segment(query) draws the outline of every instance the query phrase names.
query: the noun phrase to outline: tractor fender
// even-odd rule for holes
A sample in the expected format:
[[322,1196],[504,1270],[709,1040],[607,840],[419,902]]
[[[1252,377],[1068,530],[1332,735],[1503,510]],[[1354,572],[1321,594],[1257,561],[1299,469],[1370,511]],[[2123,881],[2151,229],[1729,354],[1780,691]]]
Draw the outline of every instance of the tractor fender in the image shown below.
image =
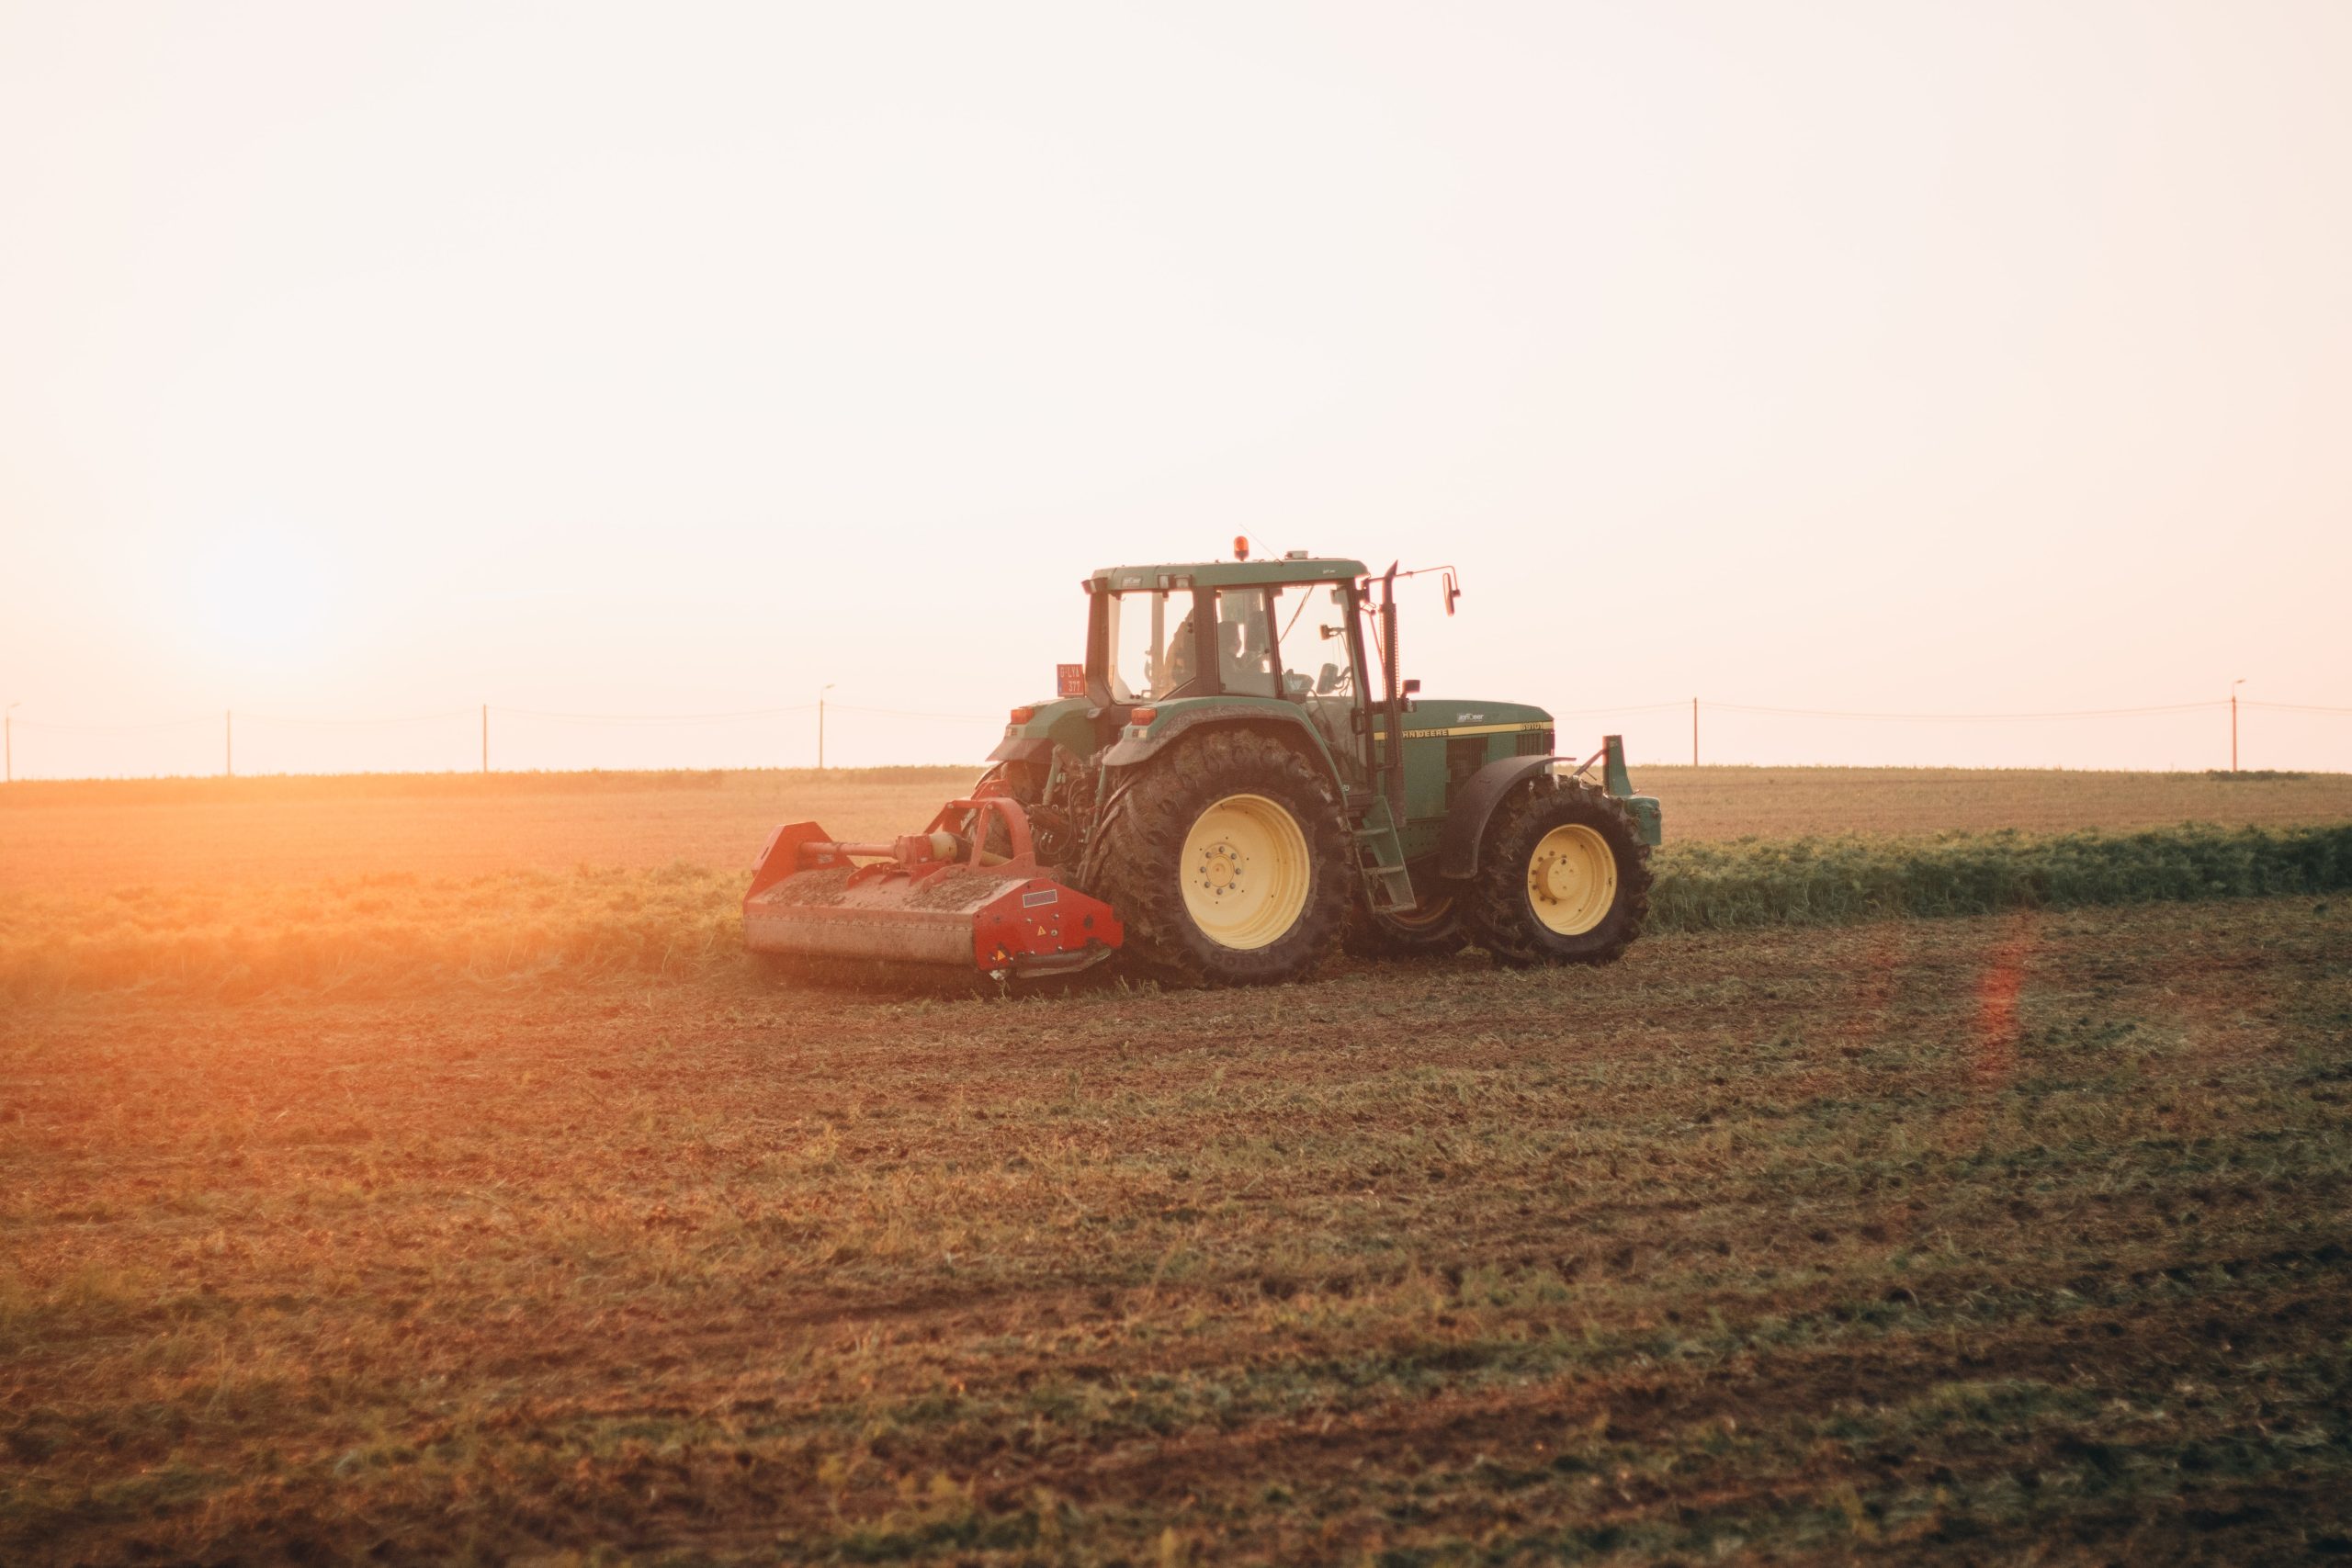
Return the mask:
[[1515,790],[1544,773],[1559,759],[1553,756],[1534,755],[1506,758],[1487,763],[1473,773],[1458,792],[1440,831],[1439,874],[1447,879],[1463,880],[1476,876],[1486,830],[1497,809]]
[[1243,707],[1207,708],[1172,714],[1141,737],[1123,737],[1103,752],[1102,761],[1105,767],[1124,769],[1148,761],[1180,737],[1214,727],[1236,726],[1263,730],[1293,742],[1337,784],[1339,775],[1325,743],[1304,715],[1284,706],[1271,704]]
[[987,760],[993,762],[1015,761],[1023,762],[1044,762],[1049,761],[1054,742],[1048,736],[1017,736],[1009,733],[988,756]]

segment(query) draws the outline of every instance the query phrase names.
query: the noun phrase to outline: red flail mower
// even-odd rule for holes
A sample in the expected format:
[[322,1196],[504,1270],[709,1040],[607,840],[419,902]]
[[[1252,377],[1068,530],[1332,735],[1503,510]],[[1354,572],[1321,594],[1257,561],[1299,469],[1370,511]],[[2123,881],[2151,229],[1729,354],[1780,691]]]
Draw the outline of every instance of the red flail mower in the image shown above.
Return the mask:
[[780,826],[764,847],[742,908],[746,942],[755,951],[818,958],[969,967],[996,979],[1025,979],[1077,972],[1108,957],[1125,940],[1122,924],[1110,907],[1040,872],[1027,811],[989,782],[969,798],[947,802],[924,831],[881,844],[835,841],[815,822]]

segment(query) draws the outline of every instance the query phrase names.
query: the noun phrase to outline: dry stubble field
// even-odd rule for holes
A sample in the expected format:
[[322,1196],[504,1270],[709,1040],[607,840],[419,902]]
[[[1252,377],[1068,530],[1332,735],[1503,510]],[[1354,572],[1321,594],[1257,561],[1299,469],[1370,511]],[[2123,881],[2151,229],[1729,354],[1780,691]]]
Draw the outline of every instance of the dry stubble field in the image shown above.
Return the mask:
[[[0,788],[0,891],[92,892],[188,883],[289,883],[373,874],[458,877],[589,865],[639,869],[684,863],[712,868],[748,868],[770,829],[783,819],[815,819],[846,839],[915,831],[943,799],[972,784],[976,767],[768,771],[28,782]],[[2352,774],[2325,773],[2232,781],[2207,774],[1991,770],[1641,767],[1635,783],[1668,802],[1668,837],[1677,842],[1760,837],[2018,829],[2032,832],[2169,826],[2187,821],[2268,826],[2352,820]]]
[[[574,972],[541,984],[446,975],[393,989],[284,985],[242,998],[160,987],[43,995],[0,1016],[0,1561],[678,1560],[1316,1561],[2299,1561],[2352,1551],[2352,911],[2344,897],[2299,897],[1653,937],[1611,971],[1498,975],[1475,958],[1334,973],[1274,993],[944,1001],[782,991],[732,970]],[[64,897],[93,834],[133,852],[153,898],[235,874],[280,919],[432,820],[378,787],[261,782],[242,797],[0,800],[0,878]],[[2105,807],[2129,824],[2234,814],[2275,824],[2345,818],[2343,783],[2030,775],[1920,779],[1646,772],[1679,832],[1801,831],[1825,819],[1815,785],[1877,804],[1876,829],[2081,825]],[[464,855],[620,860],[647,797],[690,796],[642,865],[793,812],[791,783],[747,804],[733,779],[664,790],[571,784],[487,801]],[[943,782],[919,778],[809,811],[850,832],[910,825]],[[462,858],[370,885],[392,907],[498,864]]]

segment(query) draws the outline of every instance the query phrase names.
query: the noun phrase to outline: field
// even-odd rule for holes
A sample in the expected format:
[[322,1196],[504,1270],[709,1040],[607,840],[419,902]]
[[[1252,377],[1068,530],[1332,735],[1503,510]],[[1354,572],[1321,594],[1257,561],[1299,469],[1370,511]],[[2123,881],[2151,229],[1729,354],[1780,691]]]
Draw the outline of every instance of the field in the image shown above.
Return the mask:
[[[791,814],[858,833],[912,826],[943,781],[741,775],[563,781],[203,781],[0,791],[1,953],[80,954],[0,1014],[0,1561],[2309,1561],[2352,1548],[2352,896],[2211,897],[2222,864],[2256,864],[2252,886],[2338,886],[2346,780],[1644,770],[1706,889],[1790,859],[1790,837],[1869,830],[1835,867],[2081,860],[2104,843],[2130,873],[2211,852],[2156,901],[1902,920],[1813,905],[1654,934],[1610,970],[1499,974],[1476,958],[1334,971],[1280,991],[967,1001],[793,991],[724,961],[729,871]],[[2077,841],[2038,835],[2192,818],[2264,830]],[[461,962],[408,962],[432,925],[472,919]],[[1928,842],[1953,828],[2037,836]]]
[[[590,865],[645,869],[680,862],[717,869],[748,868],[771,828],[783,820],[815,819],[846,839],[915,831],[944,798],[973,783],[978,767],[661,773],[433,775],[27,782],[0,790],[0,890],[93,891],[187,883],[288,883],[369,874],[468,876]],[[2184,821],[2271,826],[2352,820],[2352,774],[2241,776],[2007,770],[1643,768],[1634,782],[1668,802],[1668,832],[1674,841],[2013,829],[2034,832],[2171,826]]]

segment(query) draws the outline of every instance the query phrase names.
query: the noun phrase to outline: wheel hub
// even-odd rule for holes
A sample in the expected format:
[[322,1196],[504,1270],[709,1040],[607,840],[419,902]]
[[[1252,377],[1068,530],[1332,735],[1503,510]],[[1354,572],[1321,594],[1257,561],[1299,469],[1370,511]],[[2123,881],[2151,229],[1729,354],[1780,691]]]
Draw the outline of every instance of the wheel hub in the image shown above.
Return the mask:
[[1614,902],[1617,887],[1616,863],[1607,841],[1591,827],[1572,823],[1555,828],[1537,842],[1526,863],[1529,903],[1537,919],[1551,931],[1563,936],[1578,936],[1599,926]]
[[1545,855],[1539,860],[1536,879],[1541,894],[1553,902],[1565,904],[1574,901],[1577,895],[1577,864],[1576,861],[1558,855]]
[[1180,885],[1188,915],[1203,936],[1223,947],[1245,950],[1269,947],[1292,931],[1304,913],[1314,881],[1305,833],[1287,808],[1271,797],[1243,792],[1215,801],[1201,812],[1184,839]]
[[1238,892],[1246,862],[1241,852],[1228,842],[1219,841],[1204,848],[1197,871],[1201,886],[1214,897],[1222,897],[1227,892]]

